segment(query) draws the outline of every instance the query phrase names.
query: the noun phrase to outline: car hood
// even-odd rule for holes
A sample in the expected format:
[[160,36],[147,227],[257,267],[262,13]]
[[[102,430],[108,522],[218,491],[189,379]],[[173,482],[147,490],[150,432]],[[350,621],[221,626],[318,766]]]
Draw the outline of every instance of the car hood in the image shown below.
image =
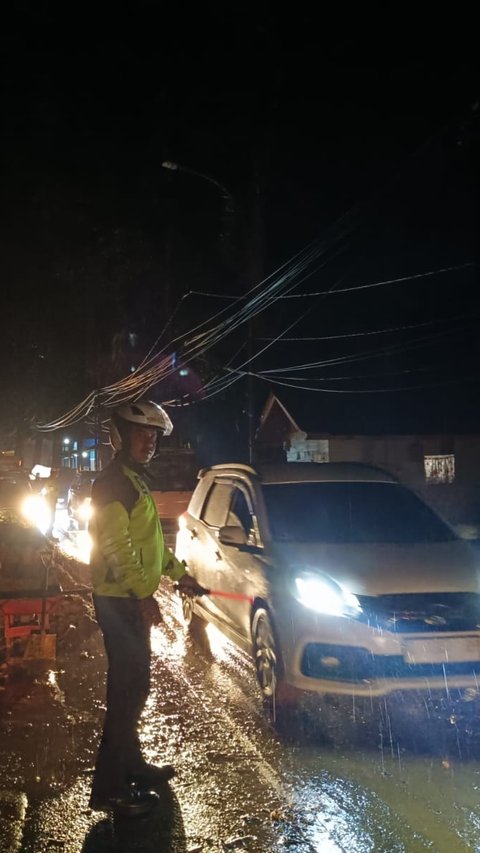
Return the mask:
[[274,547],[275,561],[280,563],[290,574],[305,570],[319,571],[329,576],[356,595],[377,595],[401,593],[448,592],[480,592],[480,574],[475,556],[467,544],[459,540],[450,542],[397,545],[393,544],[336,544],[329,545],[313,543],[276,543]]

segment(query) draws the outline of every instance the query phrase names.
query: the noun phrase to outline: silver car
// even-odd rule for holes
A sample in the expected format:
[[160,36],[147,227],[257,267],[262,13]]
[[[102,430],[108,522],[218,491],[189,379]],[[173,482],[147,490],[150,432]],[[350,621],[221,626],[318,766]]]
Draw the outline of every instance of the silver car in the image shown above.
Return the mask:
[[187,511],[180,519],[175,552],[210,594],[184,603],[184,614],[188,622],[195,616],[213,623],[235,643],[252,654],[263,696],[283,701],[294,689],[347,696],[382,697],[395,691],[476,690],[480,676],[480,584],[474,556],[469,547],[416,494],[379,469],[357,463],[287,464],[256,469],[240,464],[225,464],[202,470]]

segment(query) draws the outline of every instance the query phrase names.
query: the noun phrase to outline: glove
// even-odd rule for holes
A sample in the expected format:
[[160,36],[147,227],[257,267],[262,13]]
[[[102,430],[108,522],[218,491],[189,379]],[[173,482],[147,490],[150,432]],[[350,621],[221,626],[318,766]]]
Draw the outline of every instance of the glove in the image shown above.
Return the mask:
[[188,574],[184,574],[176,583],[176,588],[180,594],[186,595],[190,597],[200,596],[207,594],[208,590],[198,584],[194,577]]
[[145,624],[149,627],[160,624],[163,620],[158,602],[153,595],[139,600],[139,607]]

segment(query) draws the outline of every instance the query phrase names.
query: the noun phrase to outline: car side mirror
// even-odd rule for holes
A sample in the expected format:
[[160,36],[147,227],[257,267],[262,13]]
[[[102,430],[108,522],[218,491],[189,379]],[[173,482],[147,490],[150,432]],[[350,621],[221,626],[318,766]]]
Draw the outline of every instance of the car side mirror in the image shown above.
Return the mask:
[[219,542],[224,545],[243,546],[247,544],[247,537],[243,528],[236,525],[228,525],[220,528],[218,535]]

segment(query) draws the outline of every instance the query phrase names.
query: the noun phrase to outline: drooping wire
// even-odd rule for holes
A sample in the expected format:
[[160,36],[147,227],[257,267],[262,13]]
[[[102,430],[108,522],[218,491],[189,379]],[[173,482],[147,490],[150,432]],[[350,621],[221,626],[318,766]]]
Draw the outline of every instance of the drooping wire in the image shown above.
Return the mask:
[[[333,242],[338,241],[342,226],[346,229],[343,235],[351,231],[363,212],[396,183],[405,170],[403,165],[368,201],[354,205],[327,232],[322,246],[317,239],[293,257],[300,260],[295,269],[291,269],[291,260],[286,262],[281,268],[289,271],[261,293],[259,298],[253,297],[234,315],[198,336],[196,341],[188,341],[185,335],[175,337],[170,345],[181,341],[187,344],[185,355],[187,359],[191,360],[212,347],[241,324],[247,322],[278,299],[292,295],[290,291],[299,284],[294,280],[318,257],[328,251],[328,237]],[[154,384],[172,373],[174,368],[168,368],[164,362],[156,364],[160,355],[166,350],[166,346],[158,353],[153,354],[159,340],[165,331],[165,326],[150,351],[135,373],[101,390],[92,392],[76,406],[58,419],[37,427],[43,430],[55,429],[76,422],[100,405],[117,405],[119,401],[139,396]],[[409,155],[408,161],[420,157],[437,140],[443,138],[451,129],[447,126],[433,134]],[[196,326],[192,331],[196,332],[229,311],[229,306]],[[380,285],[384,283],[346,288],[338,293]],[[299,294],[294,296],[329,295],[334,291],[330,289],[313,294]],[[247,293],[252,294],[269,280],[270,276],[257,284]],[[243,297],[237,297],[234,302],[243,301]],[[280,334],[272,343],[280,339]]]

